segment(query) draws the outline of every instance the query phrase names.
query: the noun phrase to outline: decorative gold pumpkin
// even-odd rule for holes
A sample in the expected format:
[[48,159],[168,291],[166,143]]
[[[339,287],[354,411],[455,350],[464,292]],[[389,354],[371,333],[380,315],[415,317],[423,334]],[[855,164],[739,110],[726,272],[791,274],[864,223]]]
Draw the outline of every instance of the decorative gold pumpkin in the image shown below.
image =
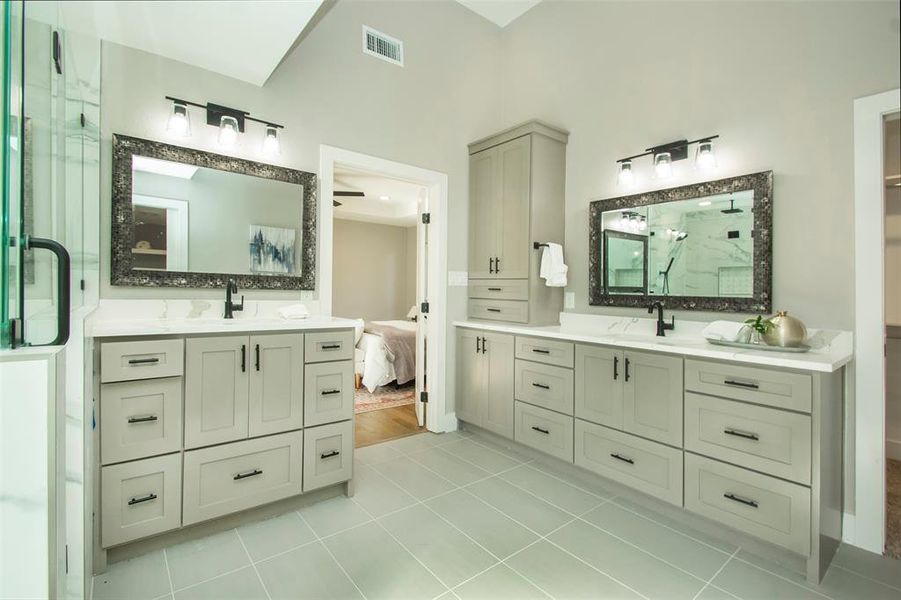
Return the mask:
[[783,347],[797,347],[803,345],[807,338],[807,330],[803,322],[796,318],[788,315],[787,311],[779,311],[774,316],[769,319],[772,325],[764,335],[764,341],[769,345]]

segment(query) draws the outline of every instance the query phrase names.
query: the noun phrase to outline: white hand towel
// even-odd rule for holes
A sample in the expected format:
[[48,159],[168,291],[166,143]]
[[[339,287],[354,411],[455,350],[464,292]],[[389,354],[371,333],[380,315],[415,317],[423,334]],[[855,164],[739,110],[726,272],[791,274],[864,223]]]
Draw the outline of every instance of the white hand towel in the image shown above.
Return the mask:
[[546,286],[551,287],[566,287],[568,266],[564,263],[563,250],[562,245],[555,243],[548,243],[544,249],[542,255],[540,269],[540,276],[546,279]]
[[744,323],[721,320],[712,322],[703,329],[701,333],[704,338],[725,341],[736,341],[739,333],[744,326]]
[[280,316],[284,319],[292,320],[297,319],[307,319],[310,315],[306,306],[301,303],[295,304],[283,307],[278,310]]

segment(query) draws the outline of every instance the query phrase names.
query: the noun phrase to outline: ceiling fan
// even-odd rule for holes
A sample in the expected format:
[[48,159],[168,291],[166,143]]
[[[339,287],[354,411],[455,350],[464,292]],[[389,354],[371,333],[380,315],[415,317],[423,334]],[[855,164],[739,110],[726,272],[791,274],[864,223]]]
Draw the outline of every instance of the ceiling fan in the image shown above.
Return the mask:
[[[336,197],[365,197],[365,193],[360,191],[334,191],[333,195]],[[333,199],[333,206],[338,207],[343,204]]]

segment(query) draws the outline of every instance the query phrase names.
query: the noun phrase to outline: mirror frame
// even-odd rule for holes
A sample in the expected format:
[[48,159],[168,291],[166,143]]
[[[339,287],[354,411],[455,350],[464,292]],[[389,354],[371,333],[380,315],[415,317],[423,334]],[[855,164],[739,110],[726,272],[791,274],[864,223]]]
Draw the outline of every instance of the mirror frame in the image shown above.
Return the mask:
[[[669,309],[696,310],[742,313],[770,313],[772,303],[772,271],[773,171],[750,174],[619,197],[591,201],[589,209],[589,304],[593,306],[612,306],[646,308],[649,302],[659,300]],[[601,215],[606,212],[704,197],[753,189],[753,295],[749,297],[686,296],[638,294],[610,294],[605,290],[601,250],[603,239]]]
[[[119,134],[114,134],[112,162],[111,251],[111,285],[122,286],[200,288],[222,288],[229,279],[234,279],[241,289],[315,290],[316,281],[316,262],[317,200],[317,177],[315,173],[297,170]],[[147,270],[133,269],[134,223],[132,201],[132,158],[137,155],[302,185],[303,189],[301,223],[301,275],[269,275]]]
[[[643,262],[643,278],[642,289],[647,289],[648,285],[648,264],[649,236],[645,236],[612,230],[603,230],[603,273],[608,273],[608,266],[609,244],[611,239],[621,239],[642,242]],[[607,276],[602,284],[609,293],[613,293],[619,295],[635,295],[636,291],[627,291],[630,289],[635,289],[622,286],[610,286]]]

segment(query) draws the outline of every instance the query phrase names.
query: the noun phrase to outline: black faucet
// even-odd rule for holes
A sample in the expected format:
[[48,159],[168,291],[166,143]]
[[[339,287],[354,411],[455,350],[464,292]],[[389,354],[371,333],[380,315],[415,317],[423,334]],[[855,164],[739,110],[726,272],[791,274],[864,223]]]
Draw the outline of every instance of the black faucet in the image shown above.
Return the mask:
[[240,305],[232,302],[232,294],[237,294],[238,290],[236,282],[232,279],[229,279],[226,286],[225,314],[224,319],[234,319],[233,311],[243,311],[244,298],[242,294]]
[[656,336],[662,337],[665,336],[665,331],[674,329],[674,315],[671,319],[671,323],[666,323],[663,316],[663,305],[658,301],[651,304],[648,308],[648,313],[652,315],[655,309],[656,309],[658,313]]

